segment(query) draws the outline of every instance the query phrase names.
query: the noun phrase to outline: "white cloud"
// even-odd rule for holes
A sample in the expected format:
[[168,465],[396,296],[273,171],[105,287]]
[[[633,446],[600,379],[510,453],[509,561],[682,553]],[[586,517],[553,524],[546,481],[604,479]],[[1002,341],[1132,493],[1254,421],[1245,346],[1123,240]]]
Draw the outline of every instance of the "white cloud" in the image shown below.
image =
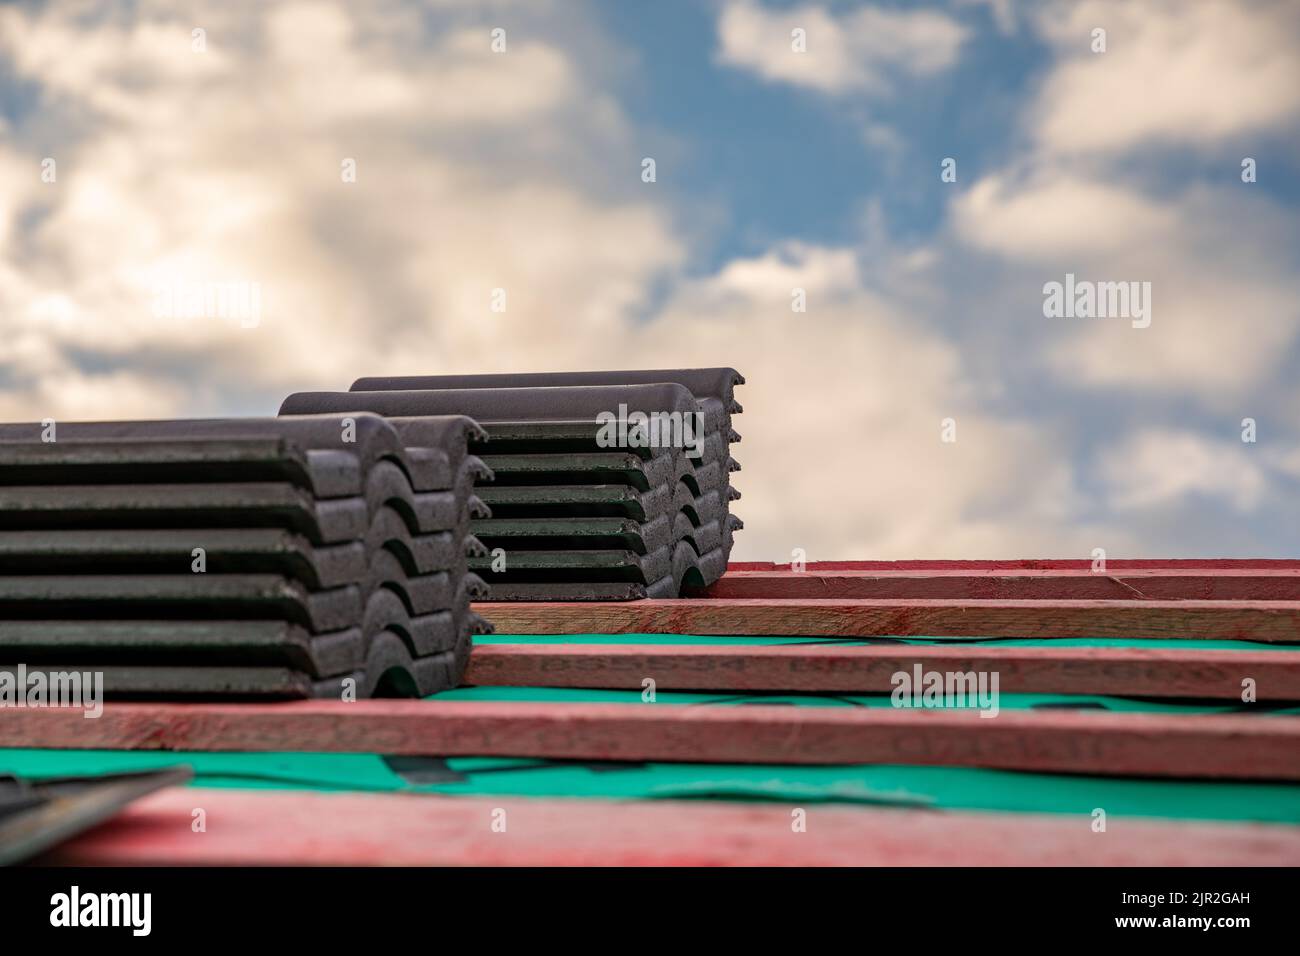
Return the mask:
[[[101,116],[136,124],[169,121],[197,126],[216,118],[209,114],[230,108],[229,94],[235,89],[251,92],[259,79],[265,94],[243,102],[244,109],[224,120],[237,127],[241,113],[255,123],[275,118],[296,132],[343,120],[403,119],[438,124],[508,124],[550,109],[575,93],[567,58],[546,44],[522,38],[510,45],[508,55],[491,54],[487,28],[453,27],[433,38],[432,49],[416,45],[428,39],[415,12],[384,4],[362,9],[334,3],[291,2],[248,11],[248,7],[212,8],[190,20],[177,15],[172,4],[144,3],[138,19],[112,18],[91,24],[64,6],[40,13],[11,8],[0,11],[0,48],[22,75],[38,81],[56,105],[87,107]],[[192,21],[204,24],[204,50],[196,51],[192,45]],[[171,85],[175,96],[158,96],[160,83]]]
[[[146,374],[123,370],[101,373],[88,373],[65,364],[43,369],[40,377],[25,394],[14,396],[0,393],[0,421],[42,420],[47,417],[57,420],[75,420],[82,418],[146,419],[159,417],[160,410],[179,407],[185,398],[183,388]],[[101,412],[87,412],[96,409],[106,410]]]
[[[813,558],[1086,555],[1096,544],[1148,553],[1165,539],[1131,533],[1141,509],[1206,497],[1248,511],[1294,460],[1254,467],[1234,449],[1168,428],[1147,432],[1108,454],[1103,482],[1125,523],[1104,518],[1075,481],[1074,438],[954,342],[941,304],[959,302],[1004,363],[1034,362],[1080,389],[1160,389],[1207,404],[1257,397],[1294,341],[1300,295],[1285,257],[1295,226],[1264,196],[1167,184],[1164,195],[1055,148],[1054,134],[1028,137],[1040,150],[959,192],[946,234],[901,249],[877,221],[854,248],[782,243],[683,282],[690,246],[668,189],[639,182],[644,143],[606,82],[623,57],[586,12],[521,4],[511,12],[510,53],[491,55],[485,22],[466,6],[449,15],[399,4],[215,7],[184,15],[151,3],[94,19],[81,6],[0,9],[0,59],[41,98],[37,119],[15,120],[0,147],[0,419],[270,412],[286,390],[345,386],[356,374],[625,366],[633,349],[645,366],[734,365],[744,372],[739,514],[748,522],[735,557],[784,557],[804,546]],[[939,13],[811,6],[780,14],[752,3],[728,3],[720,20],[720,59],[769,79],[833,93],[880,93],[906,78],[951,67],[965,43],[965,28]],[[984,267],[987,256],[1003,260],[1007,281],[1033,291],[1069,267],[1082,277],[1153,280],[1153,328],[1076,323],[1032,355],[1000,313],[970,299],[951,265]],[[256,330],[217,320],[158,320],[151,311],[156,276],[182,281],[258,281],[267,312]],[[59,160],[58,184],[41,184],[39,162],[48,149]],[[809,54],[789,53],[789,28],[808,29]],[[571,20],[549,31],[517,25],[528,15]],[[190,52],[190,23],[208,28],[208,52]],[[1116,156],[1153,135],[1145,132],[1114,138]],[[806,288],[809,312],[790,312],[791,288]],[[940,420],[957,419],[958,443],[940,442]],[[357,158],[358,182],[340,182],[342,158]],[[495,287],[508,290],[506,314],[488,311]],[[881,127],[867,141],[888,149],[895,135]],[[1058,93],[1061,113],[1079,115],[1072,98]]]
[[[1294,3],[1261,1],[1244,6],[1236,2],[1158,0],[1130,3],[1119,0],[1087,0],[1076,4],[1046,3],[1035,12],[1039,28],[1053,44],[1060,59],[1046,80],[1033,111],[1037,140],[1047,151],[1063,154],[1112,153],[1148,143],[1198,146],[1267,131],[1300,116],[1300,58],[1295,55],[1300,24]],[[1107,52],[1091,53],[1091,33],[1095,27],[1107,30]]]
[[1245,191],[1250,187],[1194,188],[1158,200],[1114,177],[1105,181],[1046,168],[1030,175],[995,174],[977,182],[951,205],[953,232],[966,243],[1006,259],[1010,276],[1026,291],[1021,301],[1031,309],[1042,305],[1033,295],[1048,281],[1062,281],[1067,272],[1084,281],[1151,282],[1150,328],[1137,329],[1119,319],[1040,319],[1053,326],[1044,360],[1062,378],[1081,386],[1181,391],[1214,408],[1229,405],[1276,373],[1289,347],[1300,335],[1300,284],[1292,273],[1285,237],[1296,230],[1283,211]]
[[1100,476],[1107,485],[1112,505],[1119,509],[1148,509],[1180,504],[1191,495],[1220,499],[1239,512],[1247,512],[1257,508],[1270,483],[1264,469],[1251,454],[1252,446],[1233,440],[1213,440],[1192,431],[1152,428],[1130,435],[1121,444],[1104,453],[1099,465]]
[[[747,523],[738,539],[745,555],[788,561],[792,548],[805,547],[810,559],[856,556],[883,558],[1088,553],[1099,533],[1075,518],[1081,501],[1062,450],[1045,430],[982,409],[977,385],[966,376],[958,349],[911,319],[902,307],[868,287],[845,250],[790,243],[758,257],[730,262],[715,275],[684,285],[638,342],[648,360],[692,365],[735,364],[748,378],[739,395],[746,410],[736,423],[744,439],[733,452],[745,467],[733,480],[744,496],[735,509]],[[807,290],[807,313],[791,312],[791,289]],[[950,417],[956,420],[956,443],[941,442],[941,421]],[[1127,541],[1123,531],[1106,540]]]
[[[576,60],[516,15],[507,54],[491,53],[488,28],[453,20],[433,27],[405,5],[319,3],[205,11],[206,53],[191,50],[189,22],[159,5],[90,22],[75,8],[0,10],[0,55],[44,98],[39,121],[57,133],[58,182],[42,184],[38,156],[19,153],[20,135],[1,145],[0,214],[0,336],[10,344],[0,361],[7,417],[39,417],[57,405],[61,416],[172,415],[208,403],[245,406],[247,397],[307,387],[344,386],[360,372],[566,365],[592,361],[661,277],[679,268],[686,250],[664,203],[641,182],[635,161],[619,176],[596,157],[635,152],[629,127],[608,97],[589,95],[579,72],[601,64]],[[253,330],[218,318],[160,319],[152,310],[157,283],[199,285],[236,281],[259,285],[264,315]],[[488,309],[493,288],[508,290],[506,314]],[[357,160],[357,182],[341,181],[343,158]],[[148,365],[128,378],[101,370]]]
[[[1173,158],[1157,148],[1169,144],[1204,146],[1245,134],[1277,133],[1300,108],[1300,32],[1280,4],[1262,3],[1247,16],[1239,6],[1214,2],[1124,4],[1098,0],[1040,6],[1031,19],[1057,56],[1023,117],[1030,150],[973,183],[950,203],[951,234],[970,247],[1003,259],[1008,285],[1026,290],[1017,300],[1025,315],[1042,304],[1029,292],[1070,272],[1083,280],[1152,283],[1152,326],[1138,330],[1121,321],[1060,320],[1040,339],[1039,363],[1056,377],[1077,387],[1177,393],[1207,408],[1223,410],[1273,384],[1300,332],[1300,289],[1291,252],[1300,236],[1293,212],[1237,177],[1236,159],[1227,161],[1219,184],[1170,175]],[[1092,28],[1107,29],[1107,52],[1090,53]]]
[[[834,94],[849,91],[886,92],[893,78],[901,75],[922,76],[938,73],[954,64],[969,33],[964,26],[942,13],[922,10],[898,11],[868,6],[836,16],[823,6],[807,5],[790,9],[774,10],[748,0],[729,0],[719,18],[719,60],[723,63],[752,71],[767,81],[787,83]],[[805,30],[806,52],[792,50],[792,30]]]
[[1067,256],[1085,257],[1108,256],[1123,247],[1159,246],[1176,239],[1180,219],[1168,203],[1157,203],[1119,184],[1054,173],[1032,177],[997,172],[976,182],[953,202],[951,209],[953,225],[960,237],[979,248],[1022,260],[1054,261]]

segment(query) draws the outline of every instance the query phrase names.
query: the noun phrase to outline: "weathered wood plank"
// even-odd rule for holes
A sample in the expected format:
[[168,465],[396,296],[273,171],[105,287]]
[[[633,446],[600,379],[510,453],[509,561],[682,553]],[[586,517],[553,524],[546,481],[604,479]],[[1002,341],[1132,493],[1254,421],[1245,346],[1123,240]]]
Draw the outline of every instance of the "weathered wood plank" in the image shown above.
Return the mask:
[[711,635],[1005,637],[1034,638],[1156,638],[1229,639],[1280,642],[1300,641],[1300,602],[1260,601],[1165,601],[896,599],[892,600],[778,599],[659,599],[630,602],[499,602],[476,605],[476,609],[505,634],[662,633]]
[[[83,865],[569,866],[772,866],[962,866],[1300,866],[1300,827],[1147,821],[1111,816],[1105,833],[1092,832],[1090,818],[1060,815],[961,813],[807,805],[806,832],[792,832],[792,806],[672,801],[632,802],[251,791],[176,788],[138,802],[109,823],[68,842],[41,859],[42,864]],[[192,830],[194,808],[205,809],[209,829],[197,839]],[[505,831],[492,827],[504,814]]]
[[950,646],[786,646],[528,645],[486,644],[475,647],[466,681],[471,684],[490,685],[641,689],[644,678],[652,678],[660,690],[771,691],[818,693],[872,693],[893,691],[892,676],[901,671],[910,673],[917,663],[927,670],[998,673],[1001,693],[1099,694],[1241,700],[1244,678],[1253,680],[1259,701],[1300,701],[1300,652],[1086,647],[1039,648]]
[[[915,560],[838,560],[805,562],[804,571],[872,570],[1010,570],[1043,569],[1092,570],[1093,562],[1087,559],[1007,559],[1003,560],[935,559]],[[1106,560],[1107,571],[1144,569],[1300,569],[1300,559],[1233,558],[1159,559],[1111,559]],[[728,566],[728,571],[791,570],[790,563],[732,561]]]
[[0,746],[25,747],[224,751],[297,751],[538,757],[561,759],[812,764],[880,763],[961,766],[1099,774],[1300,780],[1300,717],[1243,714],[1183,715],[1081,711],[1003,711],[989,718],[972,709],[923,709],[757,706],[708,706],[363,700],[290,702],[282,704],[107,704],[98,719],[88,720],[75,708],[8,709],[0,722]]
[[759,571],[731,570],[703,593],[705,597],[725,599],[846,599],[1155,600],[1300,600],[1300,569],[1158,569],[1113,570],[1103,575],[1086,570],[1048,569],[993,570],[846,570],[793,572],[788,570]]

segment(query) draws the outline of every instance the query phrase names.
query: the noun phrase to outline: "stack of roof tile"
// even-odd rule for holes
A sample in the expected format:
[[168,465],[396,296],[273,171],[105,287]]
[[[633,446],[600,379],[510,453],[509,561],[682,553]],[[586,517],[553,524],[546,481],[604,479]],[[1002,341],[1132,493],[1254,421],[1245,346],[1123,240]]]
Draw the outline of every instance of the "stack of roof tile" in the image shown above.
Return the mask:
[[[381,378],[360,378],[347,393],[302,393],[288,397],[281,414],[368,411],[390,416],[462,413],[479,420],[491,441],[473,446],[496,476],[479,490],[493,516],[475,520],[473,530],[492,553],[471,562],[491,585],[494,600],[614,600],[677,596],[683,589],[710,585],[724,573],[739,519],[729,514],[730,502],[740,497],[728,479],[739,467],[729,453],[738,436],[732,428],[732,415],[741,412],[732,390],[744,380],[733,368]],[[657,414],[661,426],[635,431]]]
[[456,684],[466,665],[473,634],[488,629],[469,604],[486,595],[486,585],[467,569],[467,555],[483,552],[469,528],[470,517],[489,514],[474,492],[474,482],[491,474],[467,447],[483,433],[469,418],[451,417],[390,424],[376,415],[221,420],[58,423],[52,433],[37,424],[0,425],[0,637],[0,665],[23,663],[29,669],[103,671],[109,695],[275,697],[425,695]]

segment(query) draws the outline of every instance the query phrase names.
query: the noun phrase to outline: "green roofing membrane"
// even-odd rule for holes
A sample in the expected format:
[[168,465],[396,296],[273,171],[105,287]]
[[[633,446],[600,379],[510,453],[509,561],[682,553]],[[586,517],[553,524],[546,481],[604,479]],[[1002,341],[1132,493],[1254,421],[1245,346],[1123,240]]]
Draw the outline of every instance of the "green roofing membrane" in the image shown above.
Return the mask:
[[[918,807],[946,810],[1075,814],[1089,818],[1097,807],[1114,816],[1300,824],[1300,783],[1148,779],[921,766],[869,765],[814,766],[562,761],[521,758],[455,758],[391,757],[380,754],[135,752],[88,750],[0,749],[0,771],[34,778],[153,769],[184,763],[195,769],[194,786],[260,789],[431,793],[482,796],[629,799],[716,799]],[[641,691],[489,686],[460,688],[434,696],[440,701],[602,702],[660,706],[764,704],[819,707],[891,707],[889,695],[695,693],[659,691],[653,704],[642,702]],[[1272,708],[1265,705],[1215,701],[1175,701],[1087,695],[1000,694],[1001,710],[1083,709],[1170,714],[1229,713],[1300,714],[1300,707]],[[797,644],[866,645],[880,641],[829,638],[700,636],[667,634],[581,635],[489,635],[477,638],[478,644],[598,644],[775,646]],[[1188,640],[1050,640],[990,639],[966,642],[983,646],[1128,647],[1300,651],[1300,645]],[[953,644],[954,638],[887,639],[902,644]]]
[[194,786],[257,789],[431,793],[477,796],[636,799],[714,799],[923,807],[934,809],[1054,813],[1088,815],[1098,806],[1112,816],[1151,817],[1300,824],[1300,784],[1163,780],[1046,774],[964,768],[869,765],[806,766],[645,763],[599,763],[502,758],[392,758],[371,754],[272,753],[184,753],[81,750],[10,750],[0,750],[0,771],[33,777],[124,772],[187,764],[195,770]]
[[[760,704],[793,706],[894,708],[890,694],[823,694],[723,693],[657,691],[654,704],[643,703],[641,690],[565,688],[514,686],[473,686],[444,691],[427,699],[441,701],[503,701],[563,703],[628,703],[648,706],[749,705]],[[1300,715],[1300,707],[1213,701],[1189,702],[1089,695],[1035,694],[1015,694],[999,693],[997,702],[1001,710],[1058,709],[1078,709],[1175,714],[1255,713],[1260,714]]]

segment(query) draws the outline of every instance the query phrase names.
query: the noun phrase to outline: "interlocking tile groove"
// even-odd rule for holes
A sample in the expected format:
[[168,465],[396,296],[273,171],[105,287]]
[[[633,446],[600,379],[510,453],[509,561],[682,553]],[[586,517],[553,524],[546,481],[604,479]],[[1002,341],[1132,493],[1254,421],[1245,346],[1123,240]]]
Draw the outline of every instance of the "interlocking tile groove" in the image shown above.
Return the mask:
[[[280,413],[410,416],[459,413],[474,417],[486,430],[489,441],[472,446],[495,476],[477,492],[494,514],[471,525],[489,551],[505,551],[505,569],[493,555],[470,562],[492,586],[493,599],[633,599],[646,596],[677,596],[684,589],[710,584],[723,574],[739,519],[729,514],[729,504],[740,497],[729,476],[741,467],[730,454],[730,444],[740,439],[732,427],[732,415],[742,412],[733,390],[745,380],[732,368],[358,378],[350,392],[297,393],[286,398]],[[699,412],[704,425],[696,458],[675,447],[603,447],[602,417],[622,411],[647,414]]]
[[[344,678],[356,681],[356,693],[427,694],[458,682],[474,636],[491,628],[470,606],[488,594],[483,580],[468,569],[468,560],[485,552],[469,525],[491,514],[473,489],[492,472],[468,447],[486,436],[474,421],[458,415],[389,423],[375,414],[183,421],[58,423],[51,442],[40,424],[0,425],[0,612],[0,659],[20,660],[32,667],[88,667],[105,672],[110,696],[301,696],[342,694]],[[206,564],[198,573],[191,563],[200,552]]]

